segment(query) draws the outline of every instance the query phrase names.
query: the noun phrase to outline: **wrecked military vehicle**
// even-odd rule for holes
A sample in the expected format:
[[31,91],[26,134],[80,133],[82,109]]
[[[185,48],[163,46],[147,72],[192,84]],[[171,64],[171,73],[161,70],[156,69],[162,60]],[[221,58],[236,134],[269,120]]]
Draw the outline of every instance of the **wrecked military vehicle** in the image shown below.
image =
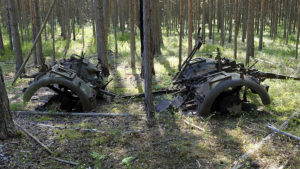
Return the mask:
[[70,58],[59,61],[53,65],[48,66],[31,77],[35,79],[29,83],[28,89],[26,88],[23,99],[26,102],[30,101],[31,97],[42,87],[48,87],[59,95],[62,109],[69,111],[73,111],[71,107],[87,111],[92,110],[97,105],[97,99],[100,99],[103,95],[104,90],[107,85],[108,84],[104,84],[103,77],[100,72],[94,64],[90,63],[88,59],[85,59],[81,56],[73,54]]
[[[214,111],[222,112],[226,111],[231,112],[238,112],[242,109],[243,103],[247,102],[247,92],[249,91],[260,96],[262,103],[266,105],[271,102],[268,92],[268,86],[260,84],[266,79],[289,79],[300,80],[300,78],[296,78],[268,73],[261,72],[251,66],[247,68],[243,64],[227,58],[222,58],[219,49],[215,59],[213,59],[211,54],[209,58],[203,57],[193,58],[196,52],[200,49],[204,42],[200,36],[200,30],[199,28],[194,48],[182,65],[182,69],[175,75],[172,89],[153,92],[154,95],[172,93],[177,97],[172,101],[164,100],[159,103],[156,109],[158,111],[164,111],[172,105],[176,109],[180,107],[184,110],[196,110],[197,114],[205,116]],[[121,96],[105,91],[105,88],[109,82],[105,84],[101,72],[97,67],[82,56],[72,55],[70,59],[66,59],[59,61],[53,65],[47,66],[35,75],[30,77],[35,79],[30,82],[29,87],[25,90],[24,97],[24,101],[28,102],[37,90],[43,87],[47,87],[57,93],[60,99],[61,105],[61,109],[66,110],[69,112],[81,109],[84,111],[89,111],[95,108],[98,100],[102,99],[104,95],[120,98],[143,97],[144,94]]]
[[268,94],[268,86],[260,84],[266,79],[289,79],[300,80],[300,78],[297,78],[261,72],[252,67],[258,62],[256,62],[247,69],[242,63],[236,63],[236,61],[226,58],[222,58],[219,49],[216,58],[212,60],[212,55],[208,58],[199,57],[194,59],[193,58],[197,50],[199,50],[204,42],[200,36],[200,28],[198,34],[194,48],[188,57],[183,63],[182,68],[174,77],[174,82],[175,88],[181,90],[175,94],[178,96],[172,102],[164,100],[158,105],[157,110],[159,111],[166,110],[171,105],[176,108],[181,107],[185,110],[196,110],[197,114],[205,116],[214,111],[221,112],[227,111],[237,113],[241,111],[243,103],[247,101],[247,92],[249,91],[260,96],[261,100],[264,105],[270,104],[271,100]]

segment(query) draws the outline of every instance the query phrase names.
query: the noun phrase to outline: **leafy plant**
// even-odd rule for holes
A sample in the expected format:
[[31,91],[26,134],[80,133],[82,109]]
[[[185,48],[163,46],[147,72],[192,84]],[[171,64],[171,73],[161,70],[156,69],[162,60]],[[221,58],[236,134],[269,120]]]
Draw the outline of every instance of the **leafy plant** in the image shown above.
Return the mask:
[[101,161],[105,159],[106,159],[107,156],[105,155],[100,155],[100,154],[96,152],[92,152],[91,155],[94,160],[95,160],[94,163],[95,163],[94,166],[95,169],[99,169],[103,168],[102,165]]
[[131,165],[132,161],[137,158],[130,156],[125,158],[121,161],[122,166],[123,165],[127,165],[127,166]]

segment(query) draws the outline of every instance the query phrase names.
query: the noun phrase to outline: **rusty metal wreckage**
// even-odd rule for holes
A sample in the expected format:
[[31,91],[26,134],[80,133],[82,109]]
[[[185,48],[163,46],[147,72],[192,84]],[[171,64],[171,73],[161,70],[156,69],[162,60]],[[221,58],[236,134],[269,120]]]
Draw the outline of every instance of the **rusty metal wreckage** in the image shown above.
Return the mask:
[[[203,39],[200,36],[200,28],[198,32],[195,45],[192,51],[183,63],[182,68],[173,79],[172,89],[168,89],[160,91],[153,92],[154,95],[172,93],[175,97],[174,101],[162,100],[157,107],[156,111],[166,111],[171,105],[176,109],[180,107],[185,110],[196,110],[197,114],[206,116],[215,111],[225,111],[236,112],[241,110],[243,103],[247,101],[246,94],[249,91],[259,95],[263,104],[268,105],[271,101],[268,92],[269,86],[260,84],[266,79],[289,79],[300,80],[300,78],[286,76],[269,73],[265,73],[253,68],[257,61],[247,69],[243,64],[227,58],[222,58],[218,48],[217,56],[213,59],[211,54],[209,58],[200,57],[193,59],[196,53],[204,43]],[[47,67],[29,78],[34,78],[26,89],[24,95],[24,101],[28,102],[37,90],[42,87],[47,87],[51,89],[59,95],[63,96],[61,102],[70,105],[81,105],[82,110],[89,111],[95,108],[98,100],[102,100],[104,95],[106,95],[117,98],[143,97],[143,94],[120,96],[105,90],[110,81],[105,84],[101,72],[97,67],[82,56],[72,55],[69,59],[59,61],[53,65]],[[72,112],[72,109],[67,110]]]

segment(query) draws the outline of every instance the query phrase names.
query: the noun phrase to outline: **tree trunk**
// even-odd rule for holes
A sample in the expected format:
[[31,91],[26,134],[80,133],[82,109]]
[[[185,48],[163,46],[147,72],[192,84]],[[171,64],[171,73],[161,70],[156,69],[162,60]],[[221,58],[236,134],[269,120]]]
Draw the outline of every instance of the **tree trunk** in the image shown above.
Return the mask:
[[[298,56],[298,51],[299,43],[300,29],[300,10],[298,10],[298,27],[297,35],[296,44],[296,53],[295,57],[297,60]],[[299,5],[298,9],[300,8],[300,3],[298,3],[298,7]]]
[[51,31],[52,45],[52,61],[54,64],[56,60],[55,53],[55,32],[54,27],[55,29],[54,24],[55,24],[54,15],[54,11],[52,11],[51,22]]
[[209,39],[212,39],[212,36],[213,32],[212,34],[213,26],[212,23],[213,25],[214,7],[213,9],[214,5],[214,0],[209,0]]
[[6,0],[6,4],[7,18],[7,30],[9,37],[10,50],[12,51],[13,49],[13,42],[12,37],[11,26],[9,25],[11,25],[10,21],[11,23],[10,18],[9,9],[8,4],[8,0]]
[[203,0],[202,15],[202,37],[205,42],[205,33],[206,27],[205,29],[206,19],[206,12],[207,6],[205,0]]
[[224,46],[225,37],[224,32],[224,16],[225,18],[224,13],[224,0],[219,0],[220,5],[219,3],[220,10],[219,8],[220,12],[220,19],[219,17],[220,21],[221,36],[221,40],[220,45],[223,46]]
[[239,0],[235,0],[235,30],[234,45],[234,58],[237,59],[237,39],[239,31],[239,19],[240,19],[239,15],[240,17],[239,12]]
[[[34,43],[35,37],[36,39],[37,32],[35,24],[35,18],[34,11],[33,0],[30,0],[30,7],[31,21],[32,25],[31,23],[32,37],[32,43]],[[33,49],[33,60],[34,66],[37,66],[37,59],[36,46],[35,48],[36,44]]]
[[75,23],[75,11],[74,0],[72,0],[72,26],[73,40],[75,41],[76,40],[76,36]]
[[274,14],[274,20],[273,23],[274,21],[274,26],[273,30],[274,38],[273,36],[274,39],[273,40],[275,41],[277,37],[277,31],[278,17],[278,0],[274,0],[273,4],[274,2],[274,9],[275,7],[274,11],[273,16]]
[[191,53],[192,49],[192,39],[193,27],[193,23],[192,18],[193,20],[193,10],[192,12],[193,6],[193,0],[188,0],[188,53]]
[[261,10],[260,21],[261,19],[260,24],[260,30],[259,45],[259,50],[262,50],[263,44],[263,30],[264,24],[265,8],[265,1],[267,0],[262,0],[261,3]]
[[143,0],[143,21],[144,27],[143,25],[144,37],[144,57],[143,61],[144,69],[144,73],[145,79],[144,77],[145,99],[145,106],[147,117],[148,122],[152,123],[154,116],[153,96],[152,95],[152,66],[153,58],[151,50],[151,27],[152,29],[151,22],[151,11],[150,7],[151,5],[151,1],[149,0]]
[[184,27],[183,23],[184,15],[184,0],[180,0],[180,19],[179,17],[180,21],[180,30],[179,34],[180,32],[179,39],[179,61],[178,68],[179,72],[181,70],[182,54],[182,43]]
[[232,31],[233,23],[232,25],[233,19],[232,21],[233,10],[234,0],[230,0],[230,4],[229,19],[229,32],[228,43],[231,43],[232,39]]
[[115,12],[113,14],[114,18],[113,19],[113,25],[114,33],[115,49],[115,55],[114,64],[116,68],[117,59],[118,55],[118,50],[117,35],[117,31],[118,15],[118,5],[117,1],[114,1],[114,6]]
[[125,13],[124,11],[125,11],[124,7],[125,5],[123,4],[127,2],[125,0],[121,0],[119,1],[121,6],[123,7],[119,8],[120,10],[119,21],[120,19],[120,29],[122,33],[123,34],[125,30],[125,15],[124,17]]
[[[40,22],[39,6],[39,0],[33,0],[34,9],[35,23],[36,32],[39,32],[40,30],[41,20]],[[37,58],[39,66],[41,66],[45,64],[45,62],[43,54],[42,44],[42,40],[41,35],[38,39],[37,46]]]
[[19,32],[16,18],[15,13],[15,5],[13,0],[8,0],[9,17],[10,21],[10,25],[12,33],[14,48],[14,54],[16,66],[16,72],[18,72],[19,68],[20,68],[23,62],[22,50],[19,36]]
[[248,11],[248,6],[249,2],[248,1],[250,0],[244,0],[243,3],[244,1],[243,8],[243,18],[242,23],[243,23],[242,42],[245,42],[246,35],[247,31],[247,27]]
[[3,40],[1,26],[1,22],[0,25],[0,53],[4,52],[4,47]]
[[249,0],[248,10],[248,14],[247,35],[247,47],[246,60],[246,64],[249,65],[250,59],[250,57],[254,57],[254,0]]
[[0,65],[0,140],[7,139],[8,137],[12,137],[16,135],[16,131],[12,117],[10,111],[9,101],[7,95],[5,87],[4,80],[1,67]]
[[[162,38],[161,25],[159,7],[159,1],[157,0],[152,0],[151,3],[151,12],[152,16],[151,25],[152,27],[151,32],[152,30],[151,34],[153,34],[152,38],[151,39],[151,44],[154,46],[150,48],[153,50],[153,55],[160,55],[161,53],[161,46],[163,43]],[[153,67],[154,69],[154,64]]]
[[97,49],[98,59],[100,62],[102,67],[102,71],[104,76],[109,76],[109,72],[108,59],[106,54],[105,37],[104,23],[103,12],[103,0],[95,0],[95,9],[96,27],[96,31],[97,37],[96,35],[97,41]]
[[104,34],[105,46],[107,49],[108,40],[108,36],[110,29],[109,30],[110,26],[110,0],[103,0],[103,13],[104,29]]
[[136,49],[135,42],[135,16],[136,18],[135,14],[136,0],[130,0],[130,42],[131,58],[131,67],[134,68],[135,68],[135,53]]

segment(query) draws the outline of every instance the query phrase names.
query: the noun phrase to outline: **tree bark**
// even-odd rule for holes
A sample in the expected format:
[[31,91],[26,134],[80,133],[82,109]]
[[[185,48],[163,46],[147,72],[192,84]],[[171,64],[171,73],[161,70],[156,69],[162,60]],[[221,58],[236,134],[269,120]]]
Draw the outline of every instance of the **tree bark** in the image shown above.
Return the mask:
[[207,1],[203,0],[202,13],[202,37],[205,42],[205,35],[206,27],[205,29],[206,19],[206,11],[207,7],[206,2]]
[[117,61],[118,53],[118,47],[117,36],[117,32],[118,16],[118,5],[117,1],[114,1],[114,4],[113,2],[115,11],[113,14],[113,18],[114,16],[113,21],[114,36],[115,46],[115,53],[114,64],[116,68],[117,63],[116,65]]
[[21,66],[23,62],[22,50],[19,36],[19,32],[16,18],[15,13],[15,5],[13,0],[8,0],[9,17],[10,21],[10,25],[12,33],[14,48],[14,55],[16,66],[16,72],[18,72],[18,71]]
[[[297,35],[296,44],[296,53],[295,58],[298,59],[298,53],[299,43],[300,29],[300,10],[298,10],[298,27]],[[299,5],[298,9],[300,8],[300,3],[298,3],[298,7]]]
[[233,12],[234,0],[230,0],[230,4],[229,19],[229,32],[228,43],[231,43],[232,39],[232,29],[233,25],[232,22],[233,22],[232,18]]
[[191,53],[192,49],[192,42],[193,44],[192,40],[193,26],[193,20],[192,22],[193,16],[193,10],[192,12],[193,6],[193,0],[188,0],[188,53]]
[[237,39],[239,31],[239,22],[240,18],[239,15],[240,17],[239,12],[239,0],[235,0],[235,30],[234,45],[234,58],[237,59]]
[[97,41],[97,49],[98,59],[101,64],[102,70],[104,76],[109,76],[109,72],[108,59],[106,54],[105,37],[105,31],[103,13],[103,0],[95,0],[95,5],[94,3],[95,9],[96,27],[96,31],[97,37],[96,35]]
[[[151,38],[151,44],[154,46],[150,48],[153,52],[153,56],[162,54],[161,53],[161,45],[163,44],[161,28],[160,14],[159,7],[159,1],[157,0],[151,0],[151,12],[152,16],[151,25],[152,26],[151,30],[151,34],[153,34],[153,36]],[[154,69],[154,64],[153,67]]]
[[260,24],[260,30],[259,45],[259,50],[262,50],[263,44],[263,31],[264,25],[265,9],[265,1],[267,0],[262,0],[261,3],[261,10],[260,21],[261,19]]
[[278,0],[274,0],[273,4],[274,2],[274,9],[275,7],[274,11],[273,16],[274,14],[274,20],[273,23],[274,21],[273,36],[273,40],[275,41],[277,37],[277,31],[278,17]]
[[10,110],[9,102],[6,91],[1,66],[0,67],[0,140],[5,139],[9,138],[7,137],[12,137],[16,135],[16,130],[12,118]]
[[183,21],[184,17],[184,0],[180,0],[180,16],[179,21],[180,19],[179,23],[180,21],[180,30],[179,34],[180,32],[179,39],[179,61],[178,68],[179,72],[181,70],[182,58],[182,43],[184,27]]
[[152,95],[152,66],[153,58],[151,50],[151,27],[152,29],[151,22],[151,8],[150,10],[151,5],[151,1],[149,0],[143,0],[143,21],[144,27],[143,25],[144,37],[144,58],[143,62],[144,68],[144,77],[145,99],[145,106],[148,122],[152,123],[154,116],[153,96]]
[[135,68],[135,53],[136,49],[135,40],[135,16],[136,18],[135,14],[136,0],[130,0],[130,42],[131,58],[131,67],[134,68]]
[[13,49],[13,42],[12,37],[11,26],[9,25],[11,25],[10,21],[11,23],[10,18],[9,9],[8,4],[8,0],[6,0],[6,8],[7,14],[6,12],[7,16],[7,30],[9,37],[10,50],[12,51]]
[[[39,6],[39,0],[33,0],[34,11],[35,21],[35,27],[37,33],[40,29],[41,21],[40,22]],[[37,46],[37,58],[39,66],[41,66],[45,64],[44,56],[43,55],[42,40],[41,35],[38,39]]]
[[221,40],[220,45],[223,46],[224,46],[225,37],[224,32],[224,16],[225,18],[224,13],[224,0],[219,0],[220,5],[219,3],[220,10],[219,8],[220,12],[220,19],[219,17],[220,21],[219,19],[220,24],[221,34]]
[[[30,0],[30,5],[28,6],[30,6],[31,22],[32,38],[32,43],[34,43],[35,37],[36,39],[37,32],[35,24],[35,18],[34,11],[33,0]],[[37,57],[36,48],[34,45],[33,52],[33,60],[34,66],[37,66]]]
[[4,47],[3,40],[1,26],[1,22],[0,24],[0,53],[3,52],[4,52]]
[[74,0],[72,0],[72,26],[73,40],[75,41],[76,40],[76,36],[75,23],[75,11]]
[[247,35],[247,47],[246,60],[246,64],[249,65],[250,59],[250,57],[254,57],[254,0],[249,0],[248,10],[248,14]]
[[214,0],[209,0],[209,39],[212,39],[213,31],[212,33],[213,28],[213,24],[214,12]]
[[55,22],[54,15],[54,11],[52,11],[51,22],[51,31],[52,45],[52,61],[54,64],[56,60],[55,51],[55,29],[54,31],[55,27],[54,26]]
[[250,0],[243,0],[243,12],[242,21],[243,25],[242,36],[242,42],[245,42],[247,30],[247,26],[248,12],[248,6],[249,2],[248,1]]

